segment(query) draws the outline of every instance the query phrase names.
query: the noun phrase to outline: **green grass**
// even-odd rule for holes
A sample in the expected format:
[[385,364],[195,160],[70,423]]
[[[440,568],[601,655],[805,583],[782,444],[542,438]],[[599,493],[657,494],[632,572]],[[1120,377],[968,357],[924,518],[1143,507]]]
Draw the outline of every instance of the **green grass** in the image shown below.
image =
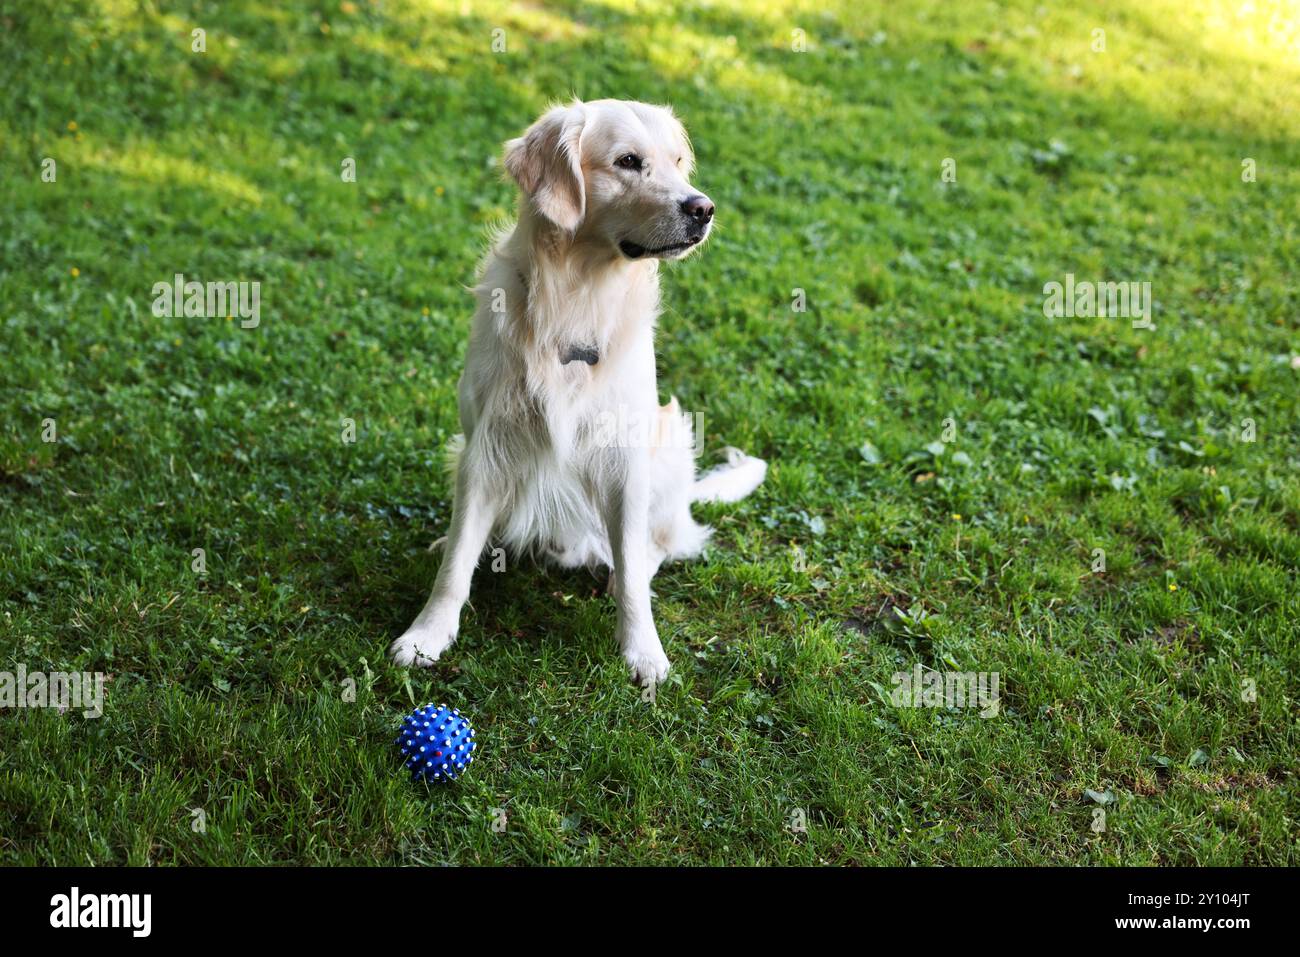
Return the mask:
[[[592,1],[520,6],[415,0],[302,3],[17,3],[0,3],[0,666],[111,673],[105,717],[0,711],[0,863],[1297,864],[1300,505],[1300,28],[1227,2],[953,3]],[[667,568],[654,583],[659,630],[675,669],[652,703],[641,700],[613,646],[613,607],[592,577],[524,567],[480,571],[457,645],[431,672],[393,669],[382,652],[423,603],[450,508],[439,450],[456,428],[455,391],[472,304],[466,291],[489,230],[515,203],[495,158],[548,100],[574,94],[671,102],[689,126],[721,224],[706,252],[667,271],[659,344],[662,390],[703,413],[708,461],[730,443],[770,461],[768,482],[743,505],[702,510],[719,531],[705,560]],[[455,788],[411,786],[389,745],[402,713],[427,699],[457,703],[480,729],[481,759]],[[1065,277],[1152,282],[1156,330],[1117,319],[1045,319],[1042,286]],[[193,279],[261,281],[262,323],[151,316],[151,286],[178,271]],[[1002,675],[1001,713],[891,707],[891,675],[915,665]],[[1109,792],[1100,833],[1086,791]],[[207,29],[207,53],[190,52],[192,28]],[[340,442],[342,418],[357,421],[358,442]],[[207,575],[191,572],[192,549],[206,549]],[[807,30],[808,52],[791,52],[792,29]],[[340,180],[343,158],[356,158],[358,182]],[[507,53],[490,52],[495,27],[506,29]],[[957,183],[941,181],[943,159],[957,160]]]

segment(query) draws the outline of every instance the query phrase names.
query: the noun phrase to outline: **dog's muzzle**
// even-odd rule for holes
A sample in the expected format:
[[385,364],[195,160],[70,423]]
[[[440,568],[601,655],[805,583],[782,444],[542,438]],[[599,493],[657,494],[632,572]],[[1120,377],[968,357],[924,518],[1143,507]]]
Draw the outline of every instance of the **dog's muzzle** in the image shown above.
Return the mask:
[[619,242],[619,249],[623,254],[632,259],[640,258],[648,255],[654,256],[689,248],[698,244],[703,240],[704,234],[691,236],[681,242],[654,248],[649,248],[633,241],[625,239]]

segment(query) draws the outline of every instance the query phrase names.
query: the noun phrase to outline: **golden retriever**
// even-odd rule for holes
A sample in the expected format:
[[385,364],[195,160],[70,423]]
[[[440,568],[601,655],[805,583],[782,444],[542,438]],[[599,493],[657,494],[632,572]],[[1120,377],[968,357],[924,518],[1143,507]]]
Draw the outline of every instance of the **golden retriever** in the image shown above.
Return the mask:
[[659,260],[683,258],[707,240],[713,224],[714,204],[689,183],[695,159],[682,126],[668,108],[635,102],[604,100],[553,107],[505,147],[504,166],[522,191],[518,222],[495,241],[482,267],[465,368],[458,387],[462,434],[451,443],[455,486],[452,517],[432,595],[413,623],[389,648],[398,664],[431,664],[455,639],[475,566],[490,537],[515,554],[537,553],[565,567],[607,565],[617,609],[616,641],[636,682],[661,682],[670,668],[651,614],[650,580],[663,561],[698,555],[711,532],[689,513],[693,500],[736,501],[753,491],[765,478],[765,462],[728,448],[728,464],[697,478],[691,421],[672,400],[662,408],[658,404],[653,336],[659,305]]

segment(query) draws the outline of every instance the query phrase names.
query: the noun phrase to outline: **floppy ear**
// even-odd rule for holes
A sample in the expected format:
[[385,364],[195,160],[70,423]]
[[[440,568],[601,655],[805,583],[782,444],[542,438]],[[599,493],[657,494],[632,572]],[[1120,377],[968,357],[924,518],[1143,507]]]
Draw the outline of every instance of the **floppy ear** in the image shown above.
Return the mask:
[[586,114],[580,103],[569,107],[555,107],[544,114],[519,138],[510,140],[505,144],[504,165],[540,214],[566,231],[575,231],[585,215],[585,192],[581,164],[580,143]]

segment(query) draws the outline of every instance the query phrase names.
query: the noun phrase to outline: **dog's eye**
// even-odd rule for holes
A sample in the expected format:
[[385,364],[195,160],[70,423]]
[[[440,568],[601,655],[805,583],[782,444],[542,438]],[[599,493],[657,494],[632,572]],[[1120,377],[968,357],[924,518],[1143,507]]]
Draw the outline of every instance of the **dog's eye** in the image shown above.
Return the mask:
[[635,154],[630,153],[622,156],[617,159],[615,165],[620,168],[631,170],[641,170],[643,163],[642,158]]

